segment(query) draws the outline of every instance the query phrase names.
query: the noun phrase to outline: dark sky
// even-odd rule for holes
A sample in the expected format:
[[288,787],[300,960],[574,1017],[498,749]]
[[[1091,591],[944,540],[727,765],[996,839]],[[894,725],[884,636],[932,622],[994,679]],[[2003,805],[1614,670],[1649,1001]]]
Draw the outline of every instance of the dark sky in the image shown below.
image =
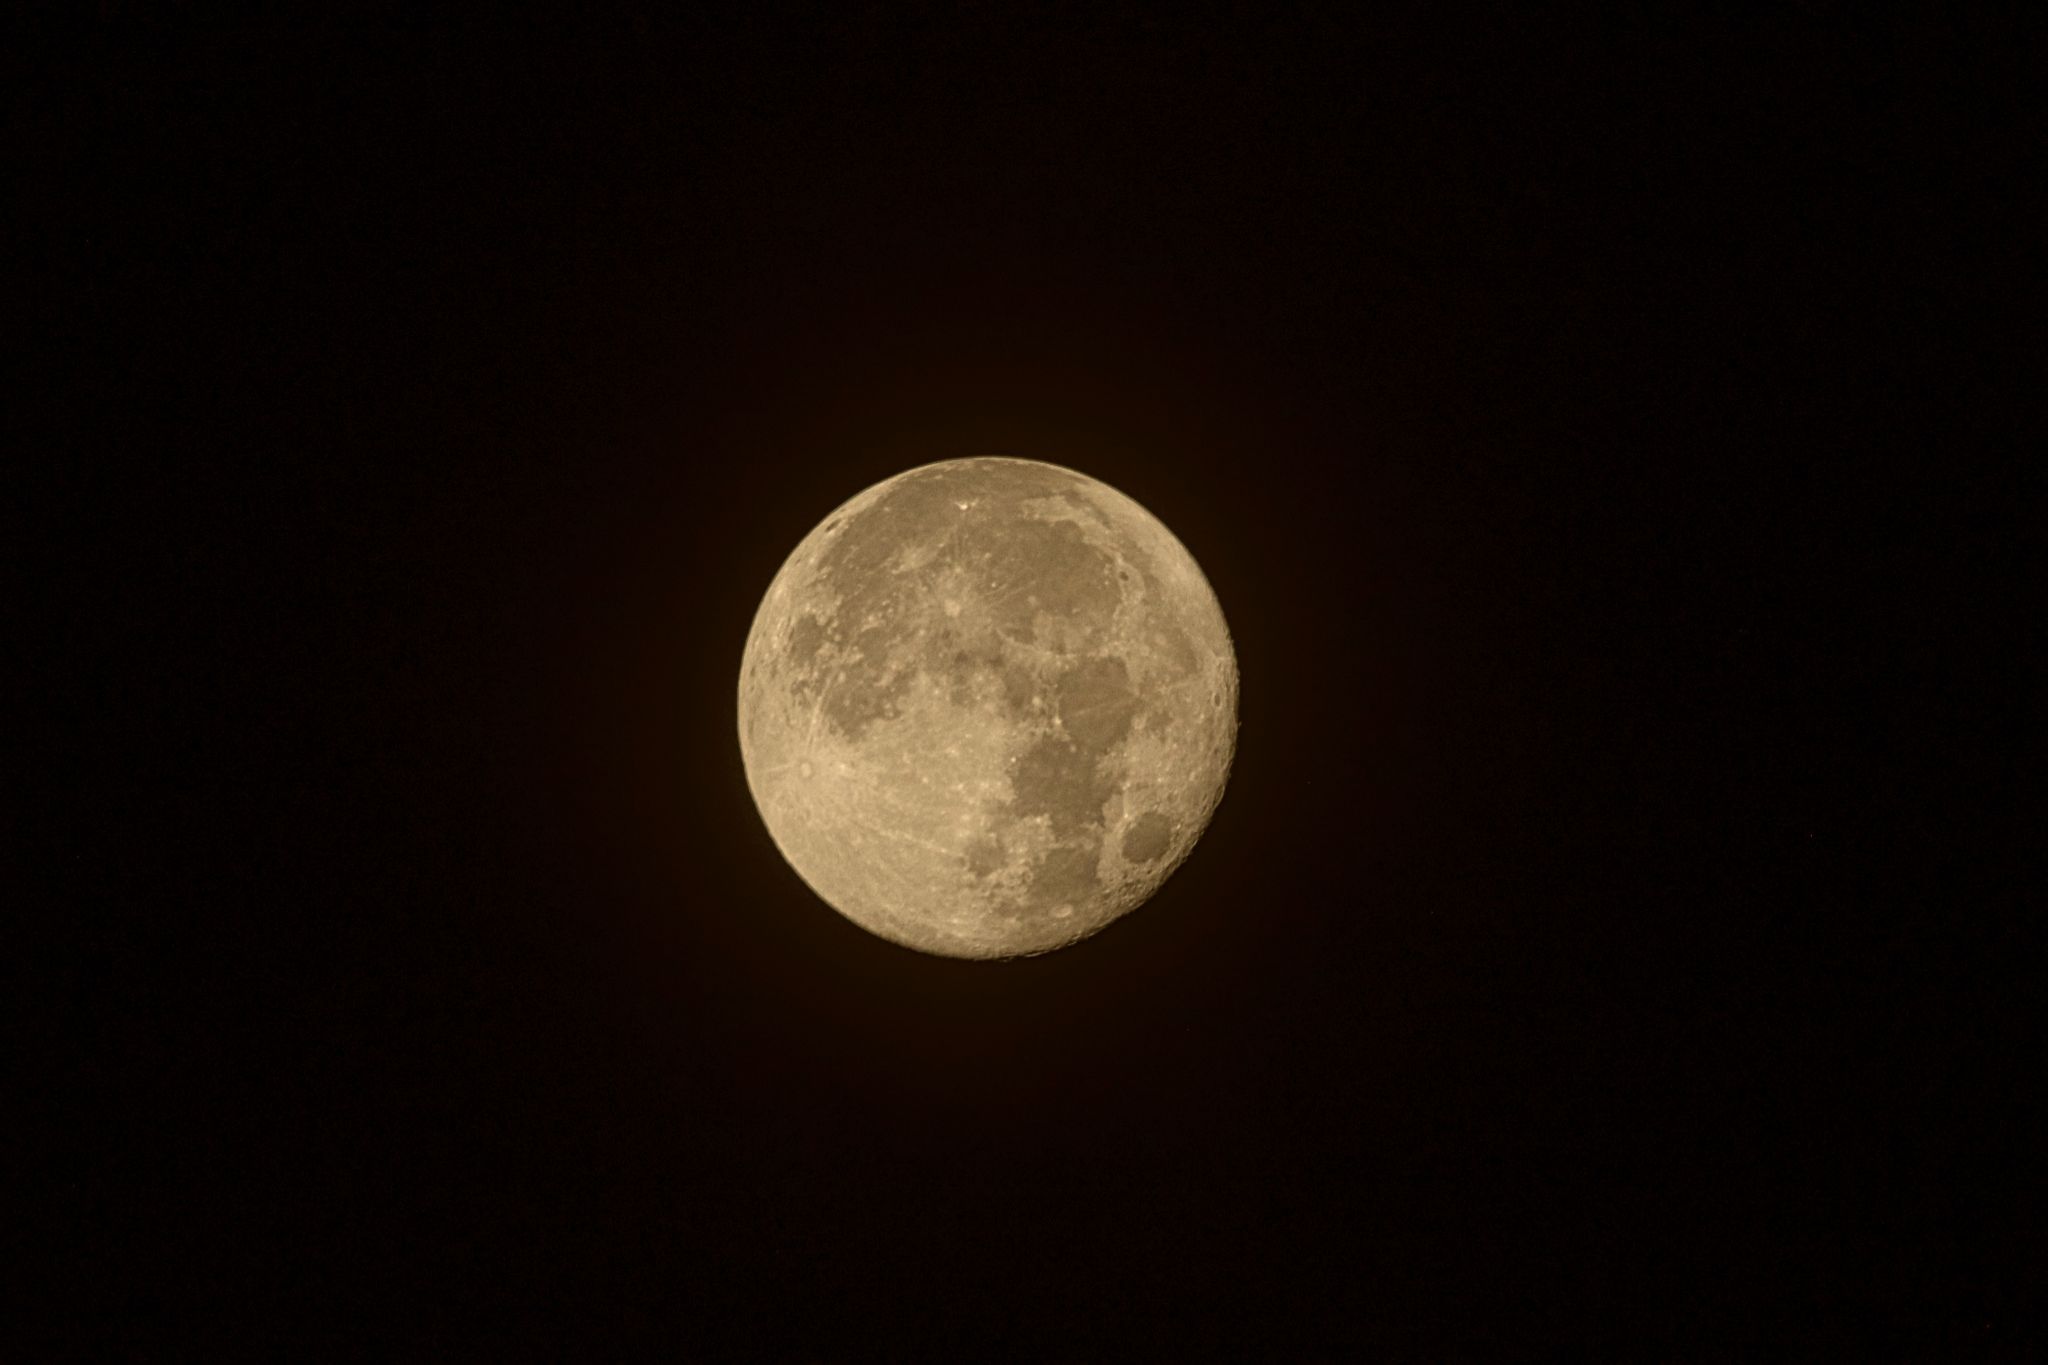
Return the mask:
[[[2024,542],[1995,524],[2039,476],[1983,457],[2015,429],[2021,172],[1999,136],[2018,114],[2021,35],[1957,18],[1906,28],[1850,6],[1558,27],[1542,6],[1411,23],[1343,7],[1119,18],[1095,8],[841,7],[820,15],[546,29],[381,17],[232,24],[117,4],[76,20],[6,100],[19,189],[8,254],[26,278],[12,562],[42,589],[22,625],[35,779],[16,828],[60,874],[37,893],[66,945],[15,969],[60,1009],[34,1027],[38,1298],[26,1358],[1331,1359],[1353,1357],[1831,1358],[1868,1341],[1953,1359],[2017,1350],[2044,1268],[2037,1223],[2003,1166],[2039,1154],[2037,1061],[2016,1024],[2022,897],[2016,744],[1992,704],[2039,622],[2008,623]],[[1003,966],[928,959],[867,936],[814,899],[778,857],[746,793],[732,716],[744,632],[781,557],[839,500],[912,464],[990,451],[1066,463],[1135,495],[1193,549],[1231,621],[1243,676],[1241,751],[1224,804],[1195,856],[1148,907],[1071,952]]]

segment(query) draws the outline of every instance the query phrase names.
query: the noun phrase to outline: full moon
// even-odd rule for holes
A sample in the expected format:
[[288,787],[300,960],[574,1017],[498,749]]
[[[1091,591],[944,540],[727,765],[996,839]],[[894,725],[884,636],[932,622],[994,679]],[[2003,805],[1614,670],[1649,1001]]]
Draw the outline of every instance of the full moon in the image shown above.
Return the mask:
[[1043,953],[1080,941],[1146,901],[1190,853],[1221,798],[1234,752],[1239,674],[1223,613],[1197,562],[1165,526],[1127,495],[1058,465],[983,456],[917,467],[863,491],[833,512],[795,548],[767,590],[744,646],[737,719],[747,782],[770,835],[792,868],[828,905],[877,936],[932,954],[986,960]]

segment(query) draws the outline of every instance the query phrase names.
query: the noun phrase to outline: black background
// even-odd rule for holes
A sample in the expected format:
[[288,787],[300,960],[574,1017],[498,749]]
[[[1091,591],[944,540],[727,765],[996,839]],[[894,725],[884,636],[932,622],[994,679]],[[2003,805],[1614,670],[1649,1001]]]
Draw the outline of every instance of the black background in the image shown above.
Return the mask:
[[[16,826],[59,874],[36,893],[67,945],[16,969],[63,1008],[22,1035],[50,1073],[26,1092],[53,1145],[24,1166],[55,1216],[26,1224],[33,1356],[790,1359],[1524,1357],[1566,1348],[1663,1359],[1836,1356],[1853,1342],[1966,1355],[2015,1351],[2043,1267],[2030,1204],[2002,1168],[2039,1151],[2037,1088],[2016,1020],[2022,860],[1981,835],[2016,828],[2017,758],[1990,700],[2035,624],[2006,623],[2023,542],[1994,524],[2035,476],[1982,457],[2014,429],[2023,177],[2000,137],[2018,113],[2022,35],[1959,16],[1912,26],[1828,6],[1561,26],[1538,9],[1413,22],[1337,8],[1166,15],[925,7],[564,27],[426,25],[409,14],[235,23],[110,7],[79,19],[8,99],[23,192],[15,233],[30,337],[13,561],[43,590],[23,625],[37,781]],[[909,465],[987,451],[1066,463],[1131,493],[1177,532],[1209,573],[1240,650],[1243,733],[1227,797],[1195,857],[1148,907],[1071,952],[1000,966],[927,959],[866,936],[811,897],[777,855],[748,799],[732,724],[740,645],[780,558],[840,500]]]

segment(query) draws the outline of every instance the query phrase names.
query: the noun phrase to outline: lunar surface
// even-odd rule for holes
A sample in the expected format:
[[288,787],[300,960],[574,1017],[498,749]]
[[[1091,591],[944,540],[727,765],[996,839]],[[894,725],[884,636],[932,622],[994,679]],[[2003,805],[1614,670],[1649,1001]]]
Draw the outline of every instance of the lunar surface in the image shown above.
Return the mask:
[[989,456],[921,466],[874,486],[839,507],[798,545],[767,590],[746,644],[739,683],[738,727],[749,787],[774,841],[793,868],[828,904],[873,933],[912,948],[952,957],[999,958],[1048,952],[1086,937],[1145,901],[1190,853],[1221,797],[1234,751],[1238,678],[1232,645],[1218,601],[1191,555],[1158,520],[1126,495],[1075,471],[1034,461]]

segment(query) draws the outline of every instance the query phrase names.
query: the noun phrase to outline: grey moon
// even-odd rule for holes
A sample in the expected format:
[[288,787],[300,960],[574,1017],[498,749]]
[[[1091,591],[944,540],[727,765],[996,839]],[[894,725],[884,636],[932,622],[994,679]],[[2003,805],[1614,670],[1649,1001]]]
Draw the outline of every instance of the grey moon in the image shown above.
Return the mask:
[[1235,751],[1238,669],[1222,609],[1195,560],[1167,528],[1134,500],[1093,478],[1052,464],[993,455],[924,465],[874,485],[837,508],[796,547],[765,592],[745,646],[738,690],[738,731],[749,789],[776,846],[804,882],[845,917],[886,940],[942,956],[987,960],[1044,953],[1082,940],[1146,901],[1191,852],[1221,799]]

